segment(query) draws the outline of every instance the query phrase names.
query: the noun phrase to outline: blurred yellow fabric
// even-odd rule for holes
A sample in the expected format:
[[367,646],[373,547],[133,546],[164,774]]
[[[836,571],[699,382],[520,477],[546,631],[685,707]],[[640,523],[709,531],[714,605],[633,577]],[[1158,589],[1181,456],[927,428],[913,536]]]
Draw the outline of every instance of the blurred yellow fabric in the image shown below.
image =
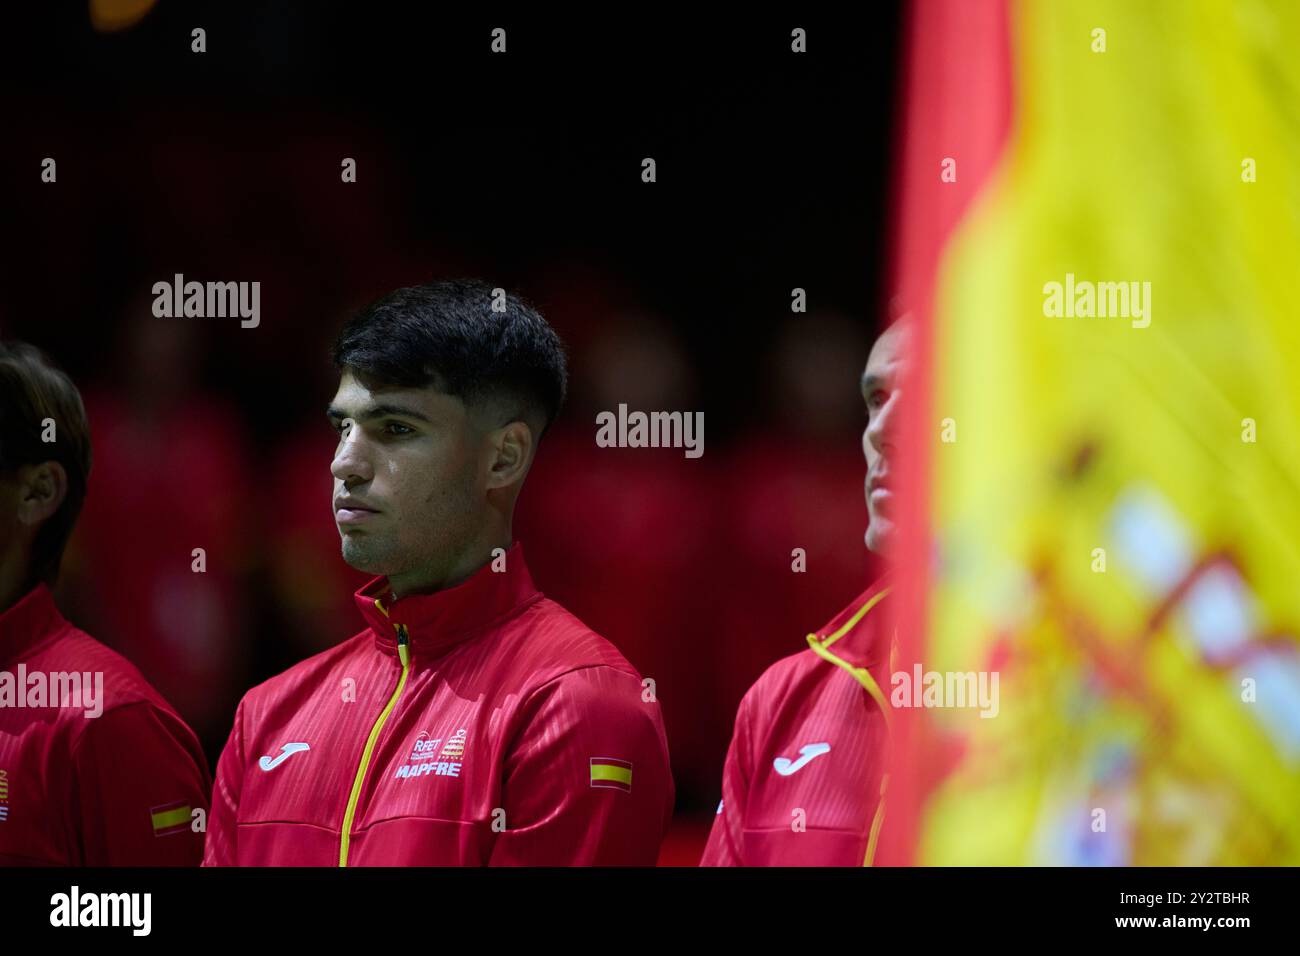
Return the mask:
[[[936,670],[1000,672],[998,715],[987,720],[976,709],[927,711],[956,754],[931,784],[916,861],[923,864],[1299,864],[1300,860],[1300,231],[1300,4],[1278,1],[1041,2],[1011,4],[1015,108],[1010,141],[998,172],[945,251],[936,296],[935,410],[953,440],[936,439],[933,514],[938,550],[927,659]],[[1061,315],[1067,288],[1076,307]]]

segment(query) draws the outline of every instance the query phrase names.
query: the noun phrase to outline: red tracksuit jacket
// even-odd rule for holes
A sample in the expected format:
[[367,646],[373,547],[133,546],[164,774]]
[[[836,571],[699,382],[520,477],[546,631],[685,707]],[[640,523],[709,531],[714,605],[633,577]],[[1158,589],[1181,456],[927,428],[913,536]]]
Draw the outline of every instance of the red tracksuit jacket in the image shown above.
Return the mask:
[[535,589],[518,543],[505,556],[505,571],[486,565],[462,585],[429,595],[411,595],[389,604],[385,578],[375,578],[354,595],[367,629],[334,648],[310,658],[245,694],[218,766],[204,865],[653,865],[672,810],[674,791],[659,704],[644,698],[641,677],[614,647]]
[[[780,660],[767,669],[741,700],[723,770],[722,797],[700,865],[860,866],[870,862],[868,848],[874,849],[873,824],[882,819],[888,739],[886,660],[893,643],[884,605],[888,590],[883,581],[864,592],[817,635],[809,635],[809,649]],[[866,688],[873,684],[880,698]]]
[[[206,812],[211,783],[207,762],[193,732],[129,662],[63,619],[48,588],[42,583],[0,615],[0,865],[157,866],[198,865],[204,852],[200,810]],[[34,696],[40,683],[51,687],[51,674],[102,674],[102,701],[80,700],[80,706],[60,706],[59,695],[46,693],[44,702]]]

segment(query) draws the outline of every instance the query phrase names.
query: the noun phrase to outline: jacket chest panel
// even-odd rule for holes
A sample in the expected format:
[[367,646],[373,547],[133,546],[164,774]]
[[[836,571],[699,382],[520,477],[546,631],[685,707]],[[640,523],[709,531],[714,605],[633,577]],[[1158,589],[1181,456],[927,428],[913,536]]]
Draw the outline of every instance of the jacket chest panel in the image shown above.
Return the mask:
[[803,837],[812,831],[842,831],[856,835],[866,833],[876,808],[885,752],[886,734],[883,715],[868,709],[867,699],[854,682],[838,680],[838,674],[810,689],[805,705],[790,709],[771,724],[765,738],[755,742],[751,789],[746,803],[745,830]]
[[508,715],[481,695],[474,701],[458,695],[436,672],[412,670],[402,682],[396,667],[358,682],[355,699],[338,694],[335,681],[271,733],[262,735],[262,746],[248,752],[240,823],[288,822],[306,824],[340,833],[351,805],[350,833],[354,836],[376,826],[407,817],[490,825],[494,796],[500,792],[500,740]]

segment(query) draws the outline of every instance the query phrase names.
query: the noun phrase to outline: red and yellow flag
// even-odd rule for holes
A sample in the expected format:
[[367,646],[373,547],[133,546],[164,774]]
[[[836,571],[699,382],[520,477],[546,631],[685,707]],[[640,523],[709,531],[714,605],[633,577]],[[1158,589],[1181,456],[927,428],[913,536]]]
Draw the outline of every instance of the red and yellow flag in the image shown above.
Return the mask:
[[909,16],[895,218],[894,288],[917,321],[918,360],[902,463],[915,494],[905,503],[899,670],[998,674],[997,715],[970,708],[909,708],[897,714],[890,802],[877,860],[886,864],[1300,864],[1300,359],[1300,6],[1283,0],[1007,0],[917,0]]

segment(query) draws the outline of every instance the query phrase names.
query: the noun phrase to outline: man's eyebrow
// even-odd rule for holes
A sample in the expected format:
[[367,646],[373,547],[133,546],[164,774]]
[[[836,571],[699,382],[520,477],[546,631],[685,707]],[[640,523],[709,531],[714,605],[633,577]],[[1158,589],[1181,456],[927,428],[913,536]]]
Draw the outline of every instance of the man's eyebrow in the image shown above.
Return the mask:
[[339,420],[351,417],[361,422],[365,422],[389,416],[408,417],[429,423],[433,423],[426,415],[410,407],[391,403],[382,403],[370,407],[358,415],[350,416],[344,410],[332,405],[326,411],[327,417],[332,420]]
[[875,372],[869,373],[864,371],[860,381],[861,390],[864,397],[869,396],[872,392],[881,387],[886,383],[887,379],[885,375]]

